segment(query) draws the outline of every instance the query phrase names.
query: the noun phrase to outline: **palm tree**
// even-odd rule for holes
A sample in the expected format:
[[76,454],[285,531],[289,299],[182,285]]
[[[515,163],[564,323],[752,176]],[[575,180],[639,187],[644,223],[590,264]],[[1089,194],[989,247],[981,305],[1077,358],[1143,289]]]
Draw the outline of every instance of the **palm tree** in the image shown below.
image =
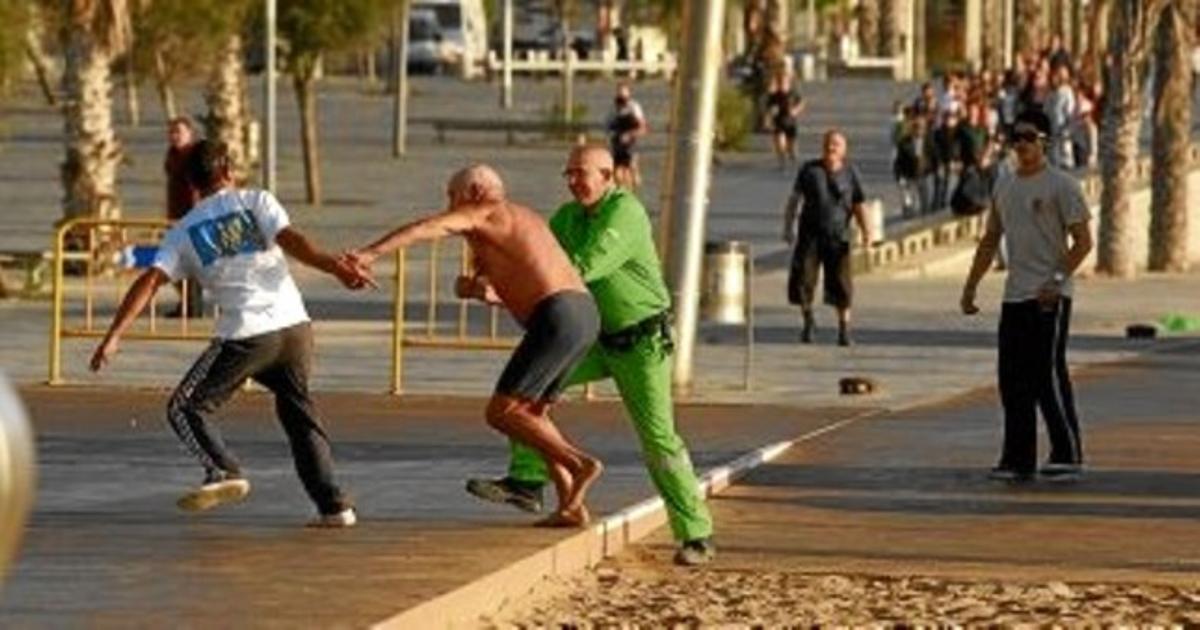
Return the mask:
[[1190,138],[1192,99],[1192,78],[1189,55],[1195,42],[1194,26],[1197,18],[1197,0],[1174,0],[1165,8],[1156,30],[1154,46],[1154,112],[1150,246],[1148,266],[1151,271],[1184,271],[1188,264],[1188,176],[1190,169]]
[[249,158],[252,152],[248,145],[249,127],[253,118],[248,106],[248,96],[243,59],[243,45],[240,31],[236,29],[222,37],[222,44],[210,72],[205,88],[204,96],[208,111],[205,123],[207,136],[221,141],[228,147],[234,180],[242,184],[249,179],[254,167]]
[[287,43],[285,56],[300,110],[301,134],[307,202],[318,207],[323,203],[318,142],[317,105],[316,95],[318,70],[326,53],[353,49],[378,31],[380,25],[385,24],[396,0],[280,0],[278,7],[278,30]]
[[1019,53],[1024,53],[1035,51],[1041,47],[1043,38],[1043,23],[1042,0],[1017,0],[1015,8],[1016,14],[1015,22],[1016,26],[1014,35],[1016,48]]
[[1109,62],[1103,67],[1104,85],[1104,111],[1100,132],[1100,165],[1102,186],[1097,266],[1098,271],[1120,277],[1132,277],[1136,271],[1136,261],[1132,252],[1132,239],[1136,224],[1131,212],[1130,194],[1135,172],[1142,107],[1142,89],[1152,30],[1165,4],[1172,0],[1113,0],[1108,47]]
[[131,31],[126,0],[68,0],[64,7],[64,138],[65,159],[60,169],[64,191],[62,211],[64,220],[87,215],[107,219],[120,217],[121,209],[116,187],[116,175],[123,156],[123,149],[114,129],[112,119],[112,85],[110,67],[114,59],[127,48]]
[[[24,52],[33,68],[44,98],[49,106],[58,105],[58,98],[51,75],[51,63],[45,50],[45,36],[47,31],[44,16],[38,4],[30,1],[27,5],[28,13],[21,15],[8,8],[3,10],[14,14],[0,16],[0,20],[9,28],[17,28],[23,21],[25,25]],[[4,0],[3,4],[7,7],[14,7],[23,3],[18,0]]]
[[136,36],[139,42],[135,63],[141,74],[153,77],[166,118],[178,116],[174,87],[182,77],[205,77],[204,96],[209,112],[203,119],[208,137],[222,140],[229,148],[233,173],[237,181],[244,182],[252,170],[247,143],[252,116],[249,110],[243,55],[242,33],[256,4],[255,0],[157,0],[134,12],[133,17]]
[[898,53],[898,29],[895,0],[877,0],[879,16],[878,41],[878,55],[884,57],[895,57]]
[[0,93],[2,93],[12,79],[20,71],[20,62],[22,51],[22,39],[25,35],[28,14],[24,10],[22,3],[17,0],[0,0]]
[[877,0],[860,0],[857,11],[858,15],[858,29],[859,49],[862,56],[872,57],[876,56],[878,49],[880,10]]

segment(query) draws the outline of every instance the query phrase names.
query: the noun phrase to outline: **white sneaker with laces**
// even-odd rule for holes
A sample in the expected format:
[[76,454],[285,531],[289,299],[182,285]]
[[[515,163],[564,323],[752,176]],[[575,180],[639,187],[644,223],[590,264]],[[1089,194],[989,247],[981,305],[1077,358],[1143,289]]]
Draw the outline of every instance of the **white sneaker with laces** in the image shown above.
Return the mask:
[[226,478],[226,479],[207,481],[197,488],[188,491],[176,501],[179,509],[189,512],[200,512],[209,510],[224,504],[239,502],[247,496],[250,490],[250,483],[245,478]]
[[309,521],[306,526],[312,528],[328,528],[332,529],[353,527],[357,522],[356,511],[352,508],[348,508],[334,514],[319,514]]

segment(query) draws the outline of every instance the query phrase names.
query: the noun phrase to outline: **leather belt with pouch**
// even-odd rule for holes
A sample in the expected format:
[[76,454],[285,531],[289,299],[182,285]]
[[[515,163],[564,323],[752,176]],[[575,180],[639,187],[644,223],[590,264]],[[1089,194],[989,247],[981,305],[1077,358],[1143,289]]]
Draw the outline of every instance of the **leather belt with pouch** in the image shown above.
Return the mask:
[[666,351],[671,352],[674,348],[671,325],[671,311],[663,311],[613,333],[599,333],[599,343],[606,349],[614,351],[627,351],[633,348],[642,338],[659,334],[663,340]]

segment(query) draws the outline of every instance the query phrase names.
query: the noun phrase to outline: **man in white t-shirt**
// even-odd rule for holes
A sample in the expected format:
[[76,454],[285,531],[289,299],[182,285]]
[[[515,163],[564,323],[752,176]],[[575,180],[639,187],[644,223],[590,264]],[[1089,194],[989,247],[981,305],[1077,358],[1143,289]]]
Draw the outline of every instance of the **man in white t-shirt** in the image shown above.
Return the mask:
[[213,341],[192,366],[170,398],[167,411],[169,425],[205,468],[204,482],[179,498],[178,506],[185,511],[202,511],[242,499],[249,493],[250,483],[242,476],[241,467],[211,423],[211,415],[248,379],[254,379],[275,394],[277,414],[289,440],[299,478],[319,511],[311,526],[348,527],[357,519],[350,500],[335,483],[328,439],[307,392],[312,352],[311,325],[301,296],[290,274],[285,254],[335,277],[352,290],[373,284],[368,271],[322,251],[291,225],[287,213],[268,191],[233,188],[227,148],[220,142],[199,141],[186,161],[187,176],[204,198],[165,234],[152,267],[142,273],[126,294],[107,333],[89,363],[96,372],[117,353],[120,337],[163,285],[188,277],[198,281],[221,308]]
[[[993,263],[1002,236],[1006,238],[1008,271],[999,326],[998,379],[1004,414],[1004,442],[1000,460],[990,477],[1008,481],[1030,481],[1038,471],[1047,480],[1076,480],[1082,473],[1083,458],[1080,430],[1066,358],[1073,291],[1071,276],[1092,250],[1090,215],[1079,181],[1066,172],[1047,163],[1045,153],[1050,137],[1050,120],[1042,111],[1028,110],[1017,117],[1012,135],[1016,164],[1015,174],[999,179],[993,192],[993,207],[960,299],[961,310],[969,316],[980,311],[975,303],[977,285]],[[1047,463],[1037,469],[1037,412],[1040,407],[1052,448]]]

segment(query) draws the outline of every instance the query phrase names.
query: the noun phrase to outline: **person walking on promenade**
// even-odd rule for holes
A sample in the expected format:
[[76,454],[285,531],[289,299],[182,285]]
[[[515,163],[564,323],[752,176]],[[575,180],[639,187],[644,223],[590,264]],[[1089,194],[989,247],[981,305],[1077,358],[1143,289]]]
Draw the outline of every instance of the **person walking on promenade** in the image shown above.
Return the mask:
[[622,82],[618,85],[613,107],[606,124],[609,134],[609,143],[615,166],[615,178],[617,183],[631,190],[635,190],[641,182],[635,146],[638,140],[648,133],[649,129],[642,106],[632,97],[632,89],[629,83]]
[[485,412],[488,424],[509,437],[530,445],[537,461],[545,460],[559,497],[558,510],[538,523],[543,526],[570,527],[586,525],[591,518],[585,505],[586,492],[602,471],[602,463],[569,442],[550,419],[549,411],[561,393],[569,375],[595,341],[600,325],[594,299],[543,219],[533,211],[506,199],[502,180],[494,170],[481,164],[457,172],[448,183],[449,208],[444,212],[409,223],[348,256],[358,264],[370,265],[379,255],[420,242],[458,234],[467,239],[474,256],[475,273],[457,279],[456,295],[504,305],[523,326],[526,332],[501,375]]
[[[632,193],[614,184],[612,157],[603,147],[584,147],[573,149],[563,173],[574,200],[558,208],[550,222],[551,229],[583,277],[599,308],[602,331],[599,340],[567,380],[569,386],[613,378],[639,440],[645,465],[665,504],[672,533],[680,545],[674,560],[683,565],[703,564],[714,558],[713,525],[685,443],[675,428],[671,383],[670,295],[664,282],[647,211]],[[469,479],[467,492],[489,501],[510,504],[527,511],[540,511],[540,494],[547,477],[544,464],[528,447],[513,441],[508,475],[498,479]]]
[[850,253],[851,217],[857,222],[863,247],[869,247],[870,239],[865,219],[864,196],[857,169],[848,162],[846,137],[839,130],[831,129],[823,135],[823,157],[806,162],[799,170],[785,208],[783,240],[794,247],[788,281],[788,302],[801,306],[803,321],[801,339],[802,343],[813,343],[816,327],[813,307],[818,270],[824,270],[824,302],[836,308],[839,328],[838,342],[842,347],[851,345],[850,321],[853,292]]
[[993,195],[993,207],[961,295],[960,306],[965,315],[977,314],[976,287],[995,259],[1002,235],[1006,237],[1008,270],[999,325],[998,348],[998,381],[1004,413],[1004,437],[1000,460],[990,475],[999,480],[1024,481],[1033,479],[1037,464],[1037,411],[1040,407],[1050,438],[1051,452],[1040,473],[1047,479],[1068,480],[1081,476],[1083,459],[1080,429],[1066,357],[1073,295],[1072,275],[1093,248],[1089,212],[1079,182],[1068,173],[1047,163],[1045,153],[1052,138],[1050,123],[1043,111],[1028,110],[1017,117],[1013,133],[1016,173],[998,180]]
[[248,378],[257,381],[274,394],[277,414],[287,435],[299,477],[319,512],[309,526],[350,527],[357,519],[350,498],[335,484],[329,442],[309,396],[308,383],[312,359],[312,330],[303,300],[290,274],[284,253],[304,264],[332,275],[353,290],[373,283],[365,272],[320,250],[290,223],[287,212],[268,191],[233,188],[227,149],[222,143],[200,140],[187,158],[187,176],[205,198],[165,234],[152,267],[141,274],[126,294],[105,337],[94,352],[89,367],[98,372],[117,353],[120,338],[162,285],[188,276],[204,285],[220,307],[214,338],[169,398],[167,416],[170,426],[205,469],[203,484],[181,496],[177,506],[186,511],[202,511],[243,499],[251,490],[238,462],[212,423],[212,415]]
[[766,108],[771,124],[773,145],[778,161],[780,170],[784,170],[788,165],[797,162],[795,143],[797,132],[797,121],[804,108],[804,102],[801,96],[793,89],[790,77],[782,71],[774,75],[766,100]]
[[[164,160],[164,172],[166,180],[166,216],[169,221],[176,222],[183,218],[196,204],[200,199],[200,193],[189,181],[187,175],[187,159],[196,141],[196,132],[194,122],[189,117],[175,117],[168,122],[168,147]],[[166,314],[169,317],[200,317],[203,312],[202,292],[198,282],[186,282],[186,298],[184,298],[184,283],[176,283],[175,287],[182,299],[180,304]]]

